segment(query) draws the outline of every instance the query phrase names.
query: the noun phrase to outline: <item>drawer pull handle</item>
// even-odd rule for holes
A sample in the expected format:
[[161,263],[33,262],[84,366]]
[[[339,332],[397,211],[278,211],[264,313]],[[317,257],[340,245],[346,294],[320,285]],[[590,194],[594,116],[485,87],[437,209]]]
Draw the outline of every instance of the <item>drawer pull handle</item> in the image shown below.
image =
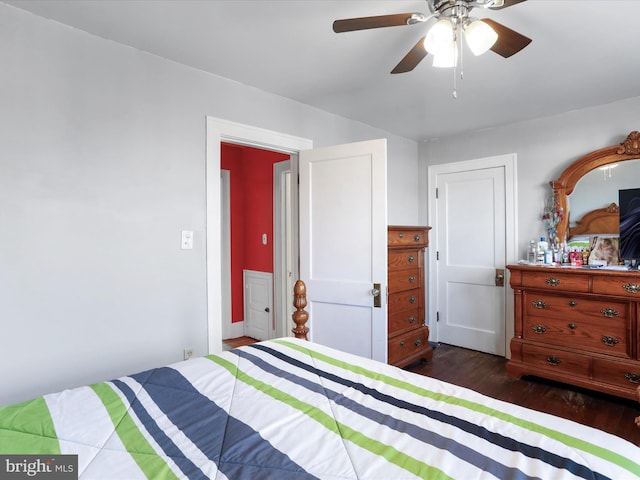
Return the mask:
[[602,343],[606,344],[605,345],[613,347],[619,343],[619,340],[613,337],[609,336],[602,336],[601,339]]
[[635,294],[639,292],[640,292],[640,285],[633,283],[623,284],[622,288],[629,293]]
[[554,287],[558,286],[561,283],[559,279],[553,277],[545,279],[545,283],[548,285]]
[[574,307],[577,306],[577,302],[574,300],[572,300],[568,302],[568,304],[570,307]]
[[543,334],[548,330],[542,325],[533,325],[532,330],[537,334]]
[[416,297],[415,296],[411,296],[409,299],[409,301],[411,304],[415,303],[416,299]]
[[536,300],[532,302],[532,304],[533,306],[538,309],[543,309],[547,307],[547,304],[542,300]]
[[399,238],[402,239],[404,238],[404,233],[400,232],[399,234]]
[[420,339],[416,339],[416,341],[414,343],[415,346],[417,347],[421,346],[422,343]]
[[603,309],[602,308],[601,312],[603,315],[609,318],[611,318],[615,317],[619,315],[619,312],[615,310],[615,309],[611,307],[608,307]]
[[568,326],[571,330],[573,330],[577,329],[577,324],[573,323],[569,323]]
[[416,317],[412,315],[413,316],[410,316],[408,320],[410,324],[414,323],[416,319]]
[[415,257],[412,255],[411,254],[408,258],[408,262],[411,263],[413,263],[415,261]]
[[552,356],[548,356],[547,355],[546,360],[551,366],[558,366],[561,362],[561,361],[558,357]]
[[414,241],[416,242],[420,242],[421,240],[421,236],[416,234],[414,237]]
[[635,384],[640,383],[640,375],[638,374],[631,373],[627,373],[626,372],[625,377],[630,383],[634,383]]
[[415,277],[413,276],[409,276],[408,280],[410,284],[411,283],[414,283],[415,281]]

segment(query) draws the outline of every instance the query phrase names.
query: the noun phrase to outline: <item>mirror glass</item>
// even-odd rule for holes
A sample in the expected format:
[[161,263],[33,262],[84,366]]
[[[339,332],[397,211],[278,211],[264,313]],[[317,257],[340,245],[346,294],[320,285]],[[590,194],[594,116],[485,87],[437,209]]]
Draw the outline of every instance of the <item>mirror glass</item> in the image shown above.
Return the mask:
[[580,220],[584,214],[592,210],[606,207],[612,203],[618,204],[618,191],[621,189],[636,188],[640,187],[640,159],[618,162],[615,167],[608,170],[604,170],[597,168],[584,175],[577,183],[573,192],[569,197],[570,225],[575,226],[576,220]]

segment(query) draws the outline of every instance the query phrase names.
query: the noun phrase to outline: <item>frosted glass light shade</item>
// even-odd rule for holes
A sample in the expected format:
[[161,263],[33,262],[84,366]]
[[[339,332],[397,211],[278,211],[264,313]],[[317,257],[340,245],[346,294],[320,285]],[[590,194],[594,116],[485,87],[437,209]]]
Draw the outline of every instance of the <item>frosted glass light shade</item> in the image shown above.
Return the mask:
[[475,20],[466,26],[464,30],[465,39],[472,52],[477,56],[483,54],[494,45],[498,38],[498,34],[486,23],[479,20]]
[[454,42],[454,33],[453,24],[447,19],[444,18],[437,21],[429,30],[424,41],[424,48],[431,54],[437,56],[443,53],[450,52],[452,47],[451,46]]
[[456,66],[458,57],[458,50],[456,42],[452,42],[447,50],[434,55],[433,64],[434,67],[443,68],[452,68]]

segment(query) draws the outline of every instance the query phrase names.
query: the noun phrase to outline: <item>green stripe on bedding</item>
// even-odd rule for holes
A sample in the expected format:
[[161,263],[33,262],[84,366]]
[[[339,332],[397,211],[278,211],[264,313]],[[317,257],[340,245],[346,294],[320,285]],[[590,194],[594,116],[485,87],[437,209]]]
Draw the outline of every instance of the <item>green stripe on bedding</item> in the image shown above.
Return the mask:
[[427,398],[466,408],[470,410],[485,414],[528,430],[542,434],[566,445],[583,451],[617,465],[640,477],[640,465],[633,460],[603,447],[550,428],[514,416],[472,401],[431,391],[390,376],[364,368],[284,340],[273,340],[273,342],[293,349],[324,362],[397,388],[402,389]]
[[60,448],[55,429],[50,412],[43,397],[16,404],[0,407],[0,453],[5,454],[60,454]]
[[91,387],[103,403],[115,427],[117,434],[128,452],[148,479],[157,480],[177,480],[177,477],[166,462],[158,454],[140,431],[129,414],[127,408],[120,398],[108,384],[102,383],[93,385]]
[[420,477],[436,480],[452,479],[443,472],[400,451],[393,447],[368,437],[357,431],[337,421],[320,409],[300,400],[285,392],[269,385],[253,377],[242,371],[234,363],[215,355],[205,357],[224,368],[237,379],[253,387],[269,396],[298,410],[339,436],[352,442],[360,447],[384,458],[391,463]]

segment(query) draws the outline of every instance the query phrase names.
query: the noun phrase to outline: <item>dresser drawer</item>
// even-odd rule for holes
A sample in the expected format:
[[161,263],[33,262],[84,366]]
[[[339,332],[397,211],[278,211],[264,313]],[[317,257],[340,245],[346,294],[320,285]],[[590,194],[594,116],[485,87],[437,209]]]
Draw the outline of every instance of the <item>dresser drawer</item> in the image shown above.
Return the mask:
[[640,300],[640,276],[634,276],[624,277],[618,276],[594,276],[593,281],[593,292],[595,293],[619,296],[627,297]]
[[588,274],[564,273],[550,268],[539,271],[522,271],[522,287],[556,291],[565,291],[580,292],[584,293],[589,292],[589,278]]
[[531,316],[526,318],[523,325],[523,339],[563,346],[570,345],[574,347],[624,358],[630,358],[631,354],[626,321],[616,319],[609,322],[595,323],[589,319],[575,318],[569,318],[565,319],[536,317]]
[[418,268],[422,263],[422,250],[411,250],[389,251],[388,254],[388,272],[407,269]]
[[522,347],[522,357],[523,363],[541,368],[547,370],[551,369],[558,372],[573,375],[584,378],[588,377],[589,373],[589,359],[588,357],[556,349],[525,344]]
[[570,321],[575,318],[589,318],[594,321],[622,320],[625,321],[629,316],[629,305],[627,302],[613,301],[609,299],[595,299],[584,297],[567,295],[559,296],[550,294],[526,292],[523,297],[524,301],[525,311],[527,315],[562,318]]
[[595,358],[593,362],[593,378],[598,381],[634,390],[640,385],[640,364],[627,364],[619,362],[611,361],[599,358]]
[[428,331],[424,326],[423,328],[408,332],[402,335],[389,339],[388,344],[388,362],[392,364],[396,363],[407,357],[424,350],[427,345],[427,335]]
[[391,336],[407,331],[418,328],[424,324],[424,316],[421,309],[417,306],[412,309],[396,313],[390,313],[388,323],[388,335]]
[[419,289],[410,290],[392,294],[389,295],[389,302],[388,307],[390,312],[396,313],[411,310],[417,307],[422,308],[424,304],[423,301],[424,290],[417,288]]
[[422,287],[421,270],[416,267],[415,268],[388,273],[388,286],[390,294]]
[[523,319],[523,337],[530,340],[559,345],[569,345],[620,357],[630,357],[631,353],[629,336],[631,332],[628,303],[611,301],[606,299],[593,299],[577,296],[561,296],[526,292],[523,296],[526,314]]
[[428,243],[427,232],[423,229],[411,229],[410,227],[396,230],[389,226],[388,233],[388,247],[401,246],[417,246],[426,247]]

